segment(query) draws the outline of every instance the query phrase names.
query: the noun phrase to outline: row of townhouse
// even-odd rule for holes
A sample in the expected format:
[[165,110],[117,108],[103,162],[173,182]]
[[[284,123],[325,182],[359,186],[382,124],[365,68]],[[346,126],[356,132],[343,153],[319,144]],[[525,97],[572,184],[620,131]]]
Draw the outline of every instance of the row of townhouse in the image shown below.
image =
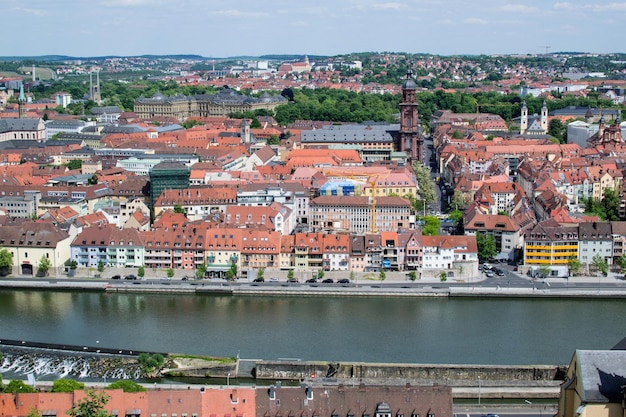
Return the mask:
[[569,164],[557,164],[542,158],[526,158],[520,163],[518,181],[529,196],[535,197],[541,193],[547,188],[552,188],[558,193],[563,195],[567,201],[573,204],[579,204],[584,199],[592,198],[596,200],[601,200],[606,190],[612,190],[620,193],[623,187],[623,167],[618,167],[615,162],[607,161],[599,162],[595,159]]
[[375,231],[392,231],[414,229],[416,220],[409,200],[400,197],[386,196],[322,196],[311,199],[308,193],[303,190],[291,191],[282,187],[267,187],[263,189],[245,190],[229,187],[176,190],[164,190],[155,203],[155,215],[159,215],[165,210],[172,210],[177,206],[181,206],[191,221],[209,218],[217,218],[229,225],[247,227],[262,224],[271,229],[286,235],[293,232],[298,223],[308,223],[311,231],[334,233],[365,233]]
[[433,271],[462,269],[466,276],[476,276],[478,265],[476,241],[474,236],[422,236],[421,231],[387,232],[372,234],[359,234],[297,233],[285,236],[276,231],[262,228],[216,227],[204,222],[187,222],[181,214],[178,220],[170,220],[166,226],[147,231],[140,231],[133,229],[120,229],[112,225],[88,227],[78,234],[71,243],[71,259],[77,262],[79,267],[93,268],[101,264],[110,268],[144,267],[155,270],[171,268],[194,271],[204,265],[211,277],[223,277],[233,264],[245,275],[248,270],[264,268],[300,271],[343,271],[362,272],[386,270],[426,270]]
[[[319,387],[292,387],[280,386],[260,387],[212,388],[208,387],[168,390],[157,389],[133,393],[107,389],[103,391],[107,399],[103,408],[107,415],[121,417],[272,417],[288,416],[337,417],[389,417],[393,416],[420,417],[452,417],[452,395],[450,387],[438,386],[367,386],[363,384],[349,387],[341,384],[337,386]],[[89,391],[79,390],[67,393],[40,392],[36,393],[0,393],[0,415],[10,417],[25,417],[34,413],[46,417],[58,417],[68,414],[69,410],[82,403],[90,401]]]
[[533,228],[527,231],[525,235],[524,260],[526,265],[535,266],[556,266],[567,267],[571,258],[577,258],[583,266],[587,268],[592,265],[594,257],[601,256],[610,265],[617,264],[617,259],[626,253],[626,222],[619,221],[615,222],[582,222],[577,224],[567,223],[559,223],[554,218],[539,223]]

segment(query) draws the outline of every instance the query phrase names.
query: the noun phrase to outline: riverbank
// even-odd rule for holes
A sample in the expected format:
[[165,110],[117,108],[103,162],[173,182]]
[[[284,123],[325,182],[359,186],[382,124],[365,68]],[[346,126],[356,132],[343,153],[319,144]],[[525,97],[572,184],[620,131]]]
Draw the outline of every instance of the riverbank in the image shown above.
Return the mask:
[[567,287],[557,287],[550,285],[554,278],[534,283],[528,287],[515,287],[504,285],[487,286],[480,283],[456,283],[452,285],[444,285],[440,282],[406,282],[400,283],[392,281],[387,283],[376,281],[357,284],[295,284],[283,282],[256,283],[244,282],[175,281],[154,280],[112,282],[101,280],[64,280],[4,279],[0,280],[0,288],[27,289],[67,291],[99,291],[117,293],[209,294],[241,296],[283,296],[298,297],[302,296],[341,297],[349,296],[362,297],[444,297],[545,298],[598,298],[617,299],[626,298],[626,286],[619,280],[620,285],[608,287],[581,287],[576,284],[594,284],[598,279],[582,277],[578,279],[569,279]]
[[[424,386],[443,385],[452,387],[455,398],[473,398],[514,399],[518,398],[551,399],[558,397],[559,389],[565,370],[563,366],[537,365],[533,366],[393,364],[359,363],[332,363],[316,361],[297,361],[289,360],[269,361],[232,358],[203,358],[181,355],[168,355],[167,368],[162,371],[160,377],[172,377],[187,384],[202,385],[223,384],[224,380],[235,385],[240,384],[261,385],[283,381],[290,383],[306,382],[317,386],[350,385],[363,383],[367,385],[403,385],[407,383]],[[102,352],[128,352],[123,349],[105,349],[94,347],[84,347],[72,352],[67,345],[62,349],[42,348],[40,343],[9,341],[0,341],[0,350],[3,354],[0,371],[26,376],[32,372],[39,381],[45,375],[57,378],[65,377],[84,380],[91,384],[122,379],[145,380],[148,376],[141,369],[135,356],[111,354]],[[143,382],[150,386],[158,382]]]

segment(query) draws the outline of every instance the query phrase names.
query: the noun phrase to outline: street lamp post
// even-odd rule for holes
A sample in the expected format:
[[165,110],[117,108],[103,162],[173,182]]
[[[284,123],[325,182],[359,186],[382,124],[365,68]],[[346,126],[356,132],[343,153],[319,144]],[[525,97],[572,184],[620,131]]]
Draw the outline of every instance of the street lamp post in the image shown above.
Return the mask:
[[229,383],[230,377],[231,376],[230,371],[227,375],[227,387],[229,387]]
[[480,406],[481,402],[481,378],[479,374],[478,379],[478,403]]

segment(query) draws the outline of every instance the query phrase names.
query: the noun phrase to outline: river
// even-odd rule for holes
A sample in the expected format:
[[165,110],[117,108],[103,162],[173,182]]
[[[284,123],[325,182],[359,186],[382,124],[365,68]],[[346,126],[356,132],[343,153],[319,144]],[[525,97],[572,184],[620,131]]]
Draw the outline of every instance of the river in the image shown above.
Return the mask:
[[322,297],[287,297],[145,294],[12,290],[0,290],[0,338],[164,352],[262,359],[282,358],[347,362],[370,362],[527,365],[568,363],[575,349],[609,349],[626,335],[626,303],[622,300],[446,298]]

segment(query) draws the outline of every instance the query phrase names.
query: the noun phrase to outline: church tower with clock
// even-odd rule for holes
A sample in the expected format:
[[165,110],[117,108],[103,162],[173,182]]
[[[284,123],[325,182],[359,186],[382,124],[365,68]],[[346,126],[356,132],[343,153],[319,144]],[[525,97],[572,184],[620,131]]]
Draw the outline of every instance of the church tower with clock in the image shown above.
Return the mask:
[[402,87],[402,99],[400,105],[400,120],[399,143],[398,150],[406,152],[410,160],[417,160],[423,163],[423,140],[421,126],[421,122],[418,115],[418,104],[416,98],[416,92],[417,86],[413,78],[413,73],[411,69],[408,69]]

